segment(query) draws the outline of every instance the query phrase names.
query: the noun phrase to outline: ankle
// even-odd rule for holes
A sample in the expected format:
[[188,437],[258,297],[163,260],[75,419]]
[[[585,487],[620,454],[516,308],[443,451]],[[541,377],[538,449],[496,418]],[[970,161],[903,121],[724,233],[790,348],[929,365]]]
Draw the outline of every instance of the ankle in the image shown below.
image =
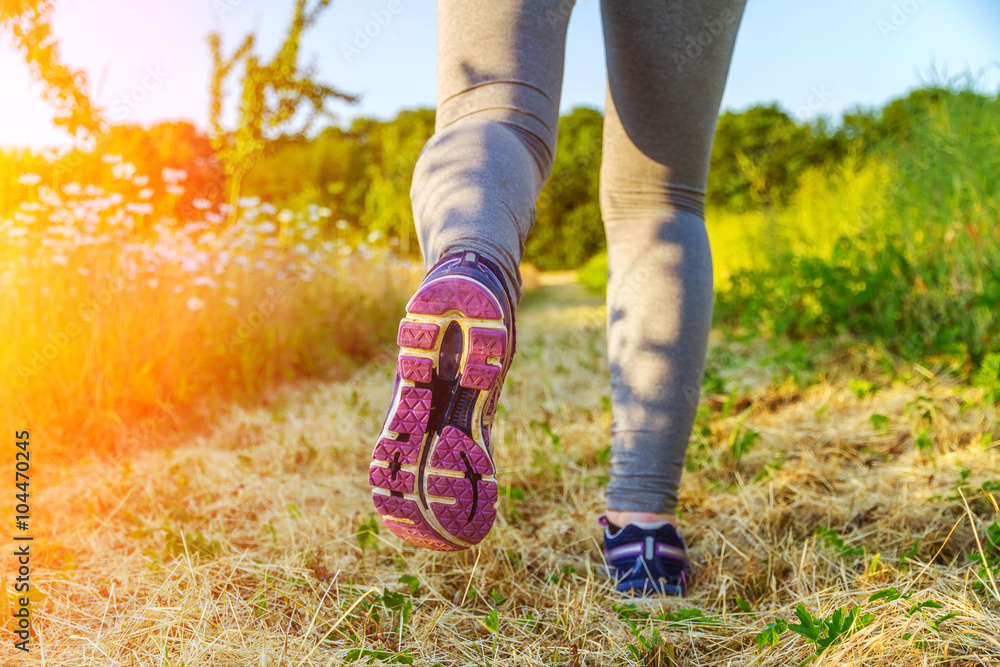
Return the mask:
[[608,521],[615,526],[621,527],[629,523],[648,523],[665,522],[677,528],[677,518],[675,514],[669,513],[658,513],[629,511],[607,510],[606,515]]

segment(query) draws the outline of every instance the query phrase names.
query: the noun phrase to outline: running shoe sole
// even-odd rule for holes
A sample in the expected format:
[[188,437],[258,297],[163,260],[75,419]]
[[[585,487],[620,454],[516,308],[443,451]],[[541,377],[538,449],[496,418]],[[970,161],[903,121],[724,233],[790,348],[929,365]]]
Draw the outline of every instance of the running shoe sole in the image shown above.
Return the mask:
[[498,496],[495,470],[489,448],[489,431],[510,357],[503,307],[490,289],[470,276],[446,275],[423,283],[408,304],[398,331],[399,354],[397,384],[389,413],[375,448],[369,476],[375,506],[388,530],[415,545],[445,551],[462,550],[480,542],[493,526]]

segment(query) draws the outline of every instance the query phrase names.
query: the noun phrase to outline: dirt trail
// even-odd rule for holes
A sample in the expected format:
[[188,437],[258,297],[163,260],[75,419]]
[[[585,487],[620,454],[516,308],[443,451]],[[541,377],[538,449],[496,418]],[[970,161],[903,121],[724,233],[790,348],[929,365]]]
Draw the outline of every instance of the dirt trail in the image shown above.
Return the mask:
[[[999,480],[995,408],[974,403],[975,396],[927,370],[897,369],[895,382],[886,381],[873,351],[845,354],[768,341],[732,342],[718,336],[710,355],[706,395],[693,438],[681,498],[684,530],[696,568],[692,598],[621,607],[601,571],[596,518],[601,511],[610,421],[602,303],[562,275],[544,275],[519,314],[518,355],[508,379],[496,426],[498,476],[505,489],[497,525],[481,547],[454,555],[416,550],[383,531],[357,533],[372,516],[366,475],[371,448],[392,386],[391,362],[368,366],[344,381],[290,389],[254,410],[235,410],[210,434],[180,447],[68,470],[39,494],[39,506],[48,507],[49,536],[38,542],[35,580],[49,596],[37,608],[38,643],[23,664],[88,665],[327,665],[353,658],[432,665],[638,664],[636,651],[659,665],[797,664],[817,648],[788,630],[774,648],[759,648],[753,638],[776,617],[792,620],[798,602],[820,618],[843,605],[859,605],[873,617],[865,629],[828,650],[817,664],[901,665],[949,656],[953,664],[986,665],[1000,662],[999,597],[989,581],[980,587],[966,557],[998,511],[988,483]],[[895,586],[907,599],[867,602],[871,593]],[[907,614],[912,605],[929,599],[942,605]],[[737,597],[748,601],[750,614],[739,611]]]

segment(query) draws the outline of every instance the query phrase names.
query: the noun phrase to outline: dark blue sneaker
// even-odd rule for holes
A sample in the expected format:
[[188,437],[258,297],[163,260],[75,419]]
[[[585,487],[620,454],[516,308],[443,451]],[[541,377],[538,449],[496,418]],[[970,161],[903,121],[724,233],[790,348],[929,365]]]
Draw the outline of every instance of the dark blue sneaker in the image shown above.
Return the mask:
[[604,555],[610,575],[616,580],[616,590],[641,596],[656,595],[685,596],[687,592],[688,560],[684,541],[677,529],[668,523],[650,524],[627,524],[612,534],[607,518],[602,516],[600,522],[604,528]]

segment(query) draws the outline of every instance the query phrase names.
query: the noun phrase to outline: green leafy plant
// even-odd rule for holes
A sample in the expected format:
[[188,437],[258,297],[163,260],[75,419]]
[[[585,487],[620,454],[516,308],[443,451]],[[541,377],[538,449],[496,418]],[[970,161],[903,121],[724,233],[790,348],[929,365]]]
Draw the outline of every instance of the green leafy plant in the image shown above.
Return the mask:
[[859,399],[874,395],[877,391],[877,387],[870,381],[862,379],[851,379],[848,384],[848,389]]
[[908,561],[916,556],[919,552],[919,538],[915,538],[911,544],[910,548],[900,554],[897,560],[897,568],[902,569],[908,567],[907,562]]
[[421,586],[420,580],[415,576],[407,574],[402,574],[399,580],[402,583],[408,586],[410,595],[414,596],[419,595]]
[[360,524],[356,531],[355,536],[358,544],[363,553],[370,549],[376,551],[378,550],[379,520],[375,517],[371,516]]
[[869,420],[873,428],[876,432],[883,433],[888,432],[891,421],[889,417],[878,413],[874,413],[870,416]]
[[730,435],[728,442],[730,460],[735,464],[739,464],[742,459],[753,447],[760,438],[758,431],[742,426],[740,428],[734,429]]
[[1000,402],[1000,353],[991,353],[984,358],[980,366],[973,375],[971,379],[973,386],[982,387],[985,391],[984,401],[995,403]]
[[490,633],[495,634],[499,631],[499,613],[497,609],[493,608],[484,616],[482,623]]
[[351,650],[345,655],[344,660],[349,663],[357,661],[362,659],[366,659],[366,664],[371,664],[377,660],[382,663],[399,664],[403,664],[410,665],[414,664],[414,659],[407,650],[397,652],[393,651],[355,648]]
[[531,467],[542,475],[549,476],[557,480],[563,477],[563,469],[560,461],[561,447],[561,437],[552,428],[548,422],[533,420],[530,424],[532,428],[537,428],[547,438],[549,447],[540,446],[535,448],[532,453]]
[[1000,520],[994,520],[987,528],[979,551],[969,555],[969,560],[979,564],[977,574],[979,581],[974,585],[976,589],[982,591],[986,590],[986,582],[991,582],[993,586],[1000,575]]
[[837,608],[825,618],[815,616],[800,602],[796,608],[795,614],[799,622],[791,623],[781,619],[776,619],[754,638],[758,646],[775,646],[779,643],[781,634],[788,630],[803,637],[815,646],[815,652],[799,664],[802,667],[821,655],[830,647],[859,631],[875,620],[871,613],[862,614],[858,606]]
[[815,529],[814,533],[818,541],[838,554],[842,558],[849,560],[861,557],[866,553],[864,547],[853,547],[847,544],[845,540],[834,530],[830,528],[820,526]]
[[765,626],[765,629],[756,635],[755,640],[756,644],[761,647],[768,646],[775,647],[780,641],[780,637],[788,628],[788,622],[783,619],[776,619]]

